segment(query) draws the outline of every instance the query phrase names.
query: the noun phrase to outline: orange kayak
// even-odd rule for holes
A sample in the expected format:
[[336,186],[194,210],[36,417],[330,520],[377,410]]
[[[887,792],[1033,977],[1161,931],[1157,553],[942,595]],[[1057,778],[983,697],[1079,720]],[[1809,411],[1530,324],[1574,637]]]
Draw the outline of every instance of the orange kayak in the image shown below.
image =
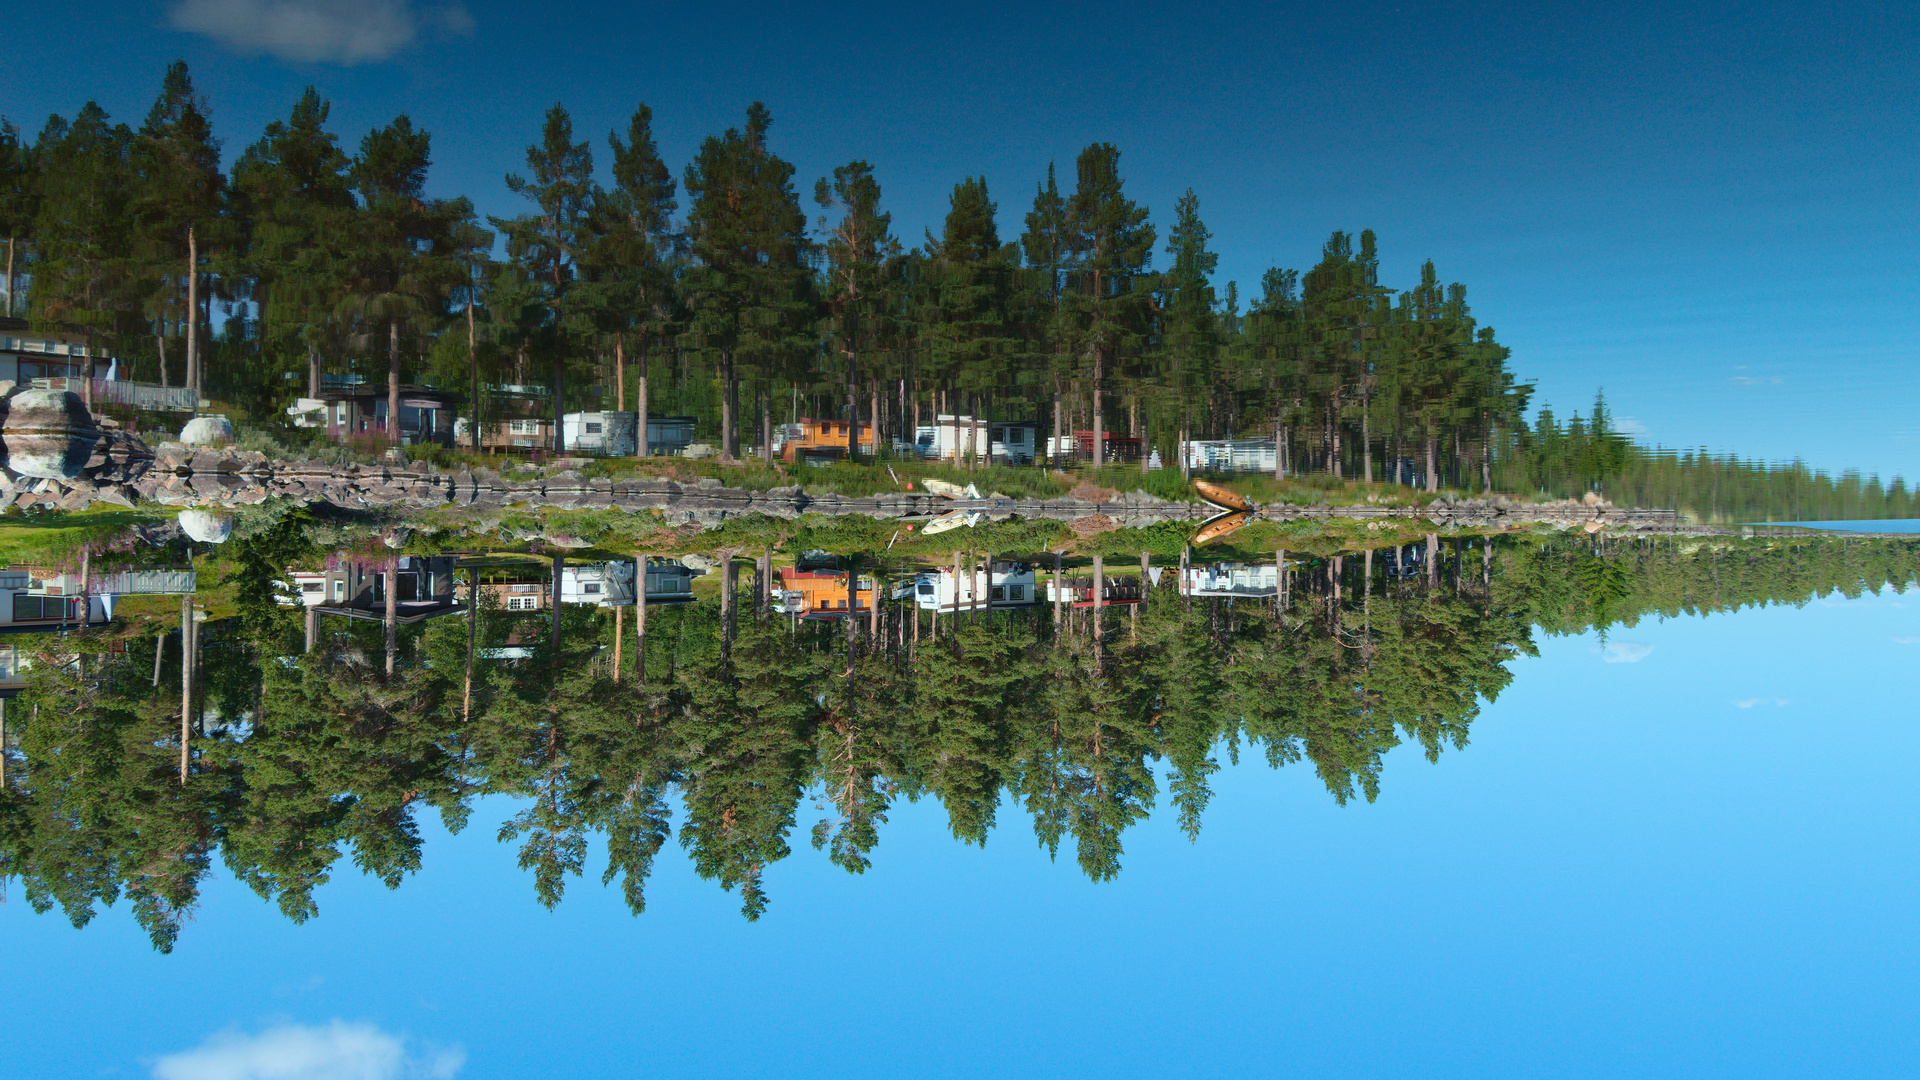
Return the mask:
[[1230,512],[1208,519],[1190,542],[1194,546],[1201,546],[1224,537],[1239,530],[1253,519],[1253,514],[1249,512]]
[[1198,494],[1206,501],[1229,511],[1250,512],[1254,510],[1253,504],[1245,497],[1224,487],[1209,482],[1195,480],[1194,486]]

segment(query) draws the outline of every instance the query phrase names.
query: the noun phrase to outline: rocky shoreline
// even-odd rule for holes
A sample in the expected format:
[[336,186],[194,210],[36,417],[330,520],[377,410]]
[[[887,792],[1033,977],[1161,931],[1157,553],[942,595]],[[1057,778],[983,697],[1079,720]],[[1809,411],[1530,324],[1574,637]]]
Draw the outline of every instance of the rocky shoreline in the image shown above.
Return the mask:
[[[977,510],[988,520],[1023,518],[1094,524],[1099,528],[1141,527],[1169,521],[1201,521],[1218,512],[1205,502],[1168,501],[1140,492],[1095,501],[1066,497],[1042,500],[1005,498],[951,499],[914,491],[863,497],[809,494],[797,486],[755,491],[729,488],[712,478],[687,485],[670,479],[591,479],[574,470],[518,481],[487,469],[448,471],[398,461],[369,465],[271,460],[259,452],[167,441],[151,447],[107,418],[94,419],[74,394],[45,391],[14,391],[0,433],[5,438],[6,468],[0,475],[0,505],[73,512],[101,502],[131,508],[143,503],[182,509],[234,507],[280,498],[356,511],[470,511],[482,514],[518,509],[658,511],[667,525],[712,528],[751,514],[784,519],[813,514],[916,520],[955,510]],[[1257,520],[1361,520],[1375,523],[1419,521],[1442,530],[1499,531],[1538,526],[1656,534],[1737,535],[1741,528],[1685,524],[1674,511],[1621,509],[1599,500],[1532,503],[1497,497],[1439,501],[1416,507],[1368,505],[1324,506],[1270,505],[1257,510]],[[225,421],[195,420],[183,434],[217,441]]]

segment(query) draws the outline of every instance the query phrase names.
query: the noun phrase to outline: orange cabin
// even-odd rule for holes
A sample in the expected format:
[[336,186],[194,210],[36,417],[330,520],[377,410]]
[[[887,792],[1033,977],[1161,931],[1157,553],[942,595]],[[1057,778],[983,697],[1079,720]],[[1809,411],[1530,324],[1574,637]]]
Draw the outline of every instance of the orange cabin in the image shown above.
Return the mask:
[[802,418],[798,423],[784,425],[785,429],[781,457],[791,463],[802,453],[848,455],[849,427],[857,428],[860,453],[874,454],[875,440],[873,425],[866,423],[852,425],[843,421],[815,420]]
[[[780,590],[775,599],[775,610],[781,613],[812,618],[837,618],[849,614],[847,574],[843,571],[820,570],[812,571],[799,571],[792,567],[778,569]],[[874,581],[869,575],[861,575],[854,583],[852,612],[870,611],[874,601]]]

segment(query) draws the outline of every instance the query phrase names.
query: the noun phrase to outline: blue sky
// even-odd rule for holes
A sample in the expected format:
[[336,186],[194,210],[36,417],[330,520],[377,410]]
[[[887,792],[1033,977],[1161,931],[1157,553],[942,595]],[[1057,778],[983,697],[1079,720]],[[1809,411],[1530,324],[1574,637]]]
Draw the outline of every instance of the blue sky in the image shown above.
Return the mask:
[[898,807],[866,876],[853,879],[804,846],[768,874],[773,906],[759,924],[743,922],[735,898],[696,878],[677,849],[663,854],[640,919],[590,879],[549,914],[491,831],[510,806],[484,803],[458,838],[430,829],[423,872],[393,892],[348,871],[320,891],[321,916],[296,928],[231,880],[216,881],[173,956],[157,956],[119,910],[80,933],[13,900],[0,909],[14,996],[7,1075],[219,1080],[222,1062],[336,1062],[349,1051],[392,1063],[363,1074],[287,1072],[296,1077],[755,1076],[1142,1076],[1699,1077],[1906,1076],[1920,1047],[1919,795],[1920,713],[1895,677],[1920,659],[1920,598],[1892,594],[1618,628],[1608,638],[1549,639],[1472,729],[1472,745],[1428,765],[1415,746],[1389,755],[1379,802],[1336,807],[1307,768],[1228,767],[1195,846],[1162,814],[1128,834],[1125,868],[1115,883],[1091,885],[1069,861],[1049,865],[1015,811],[982,850],[953,842],[936,805]]
[[1376,229],[1391,282],[1411,285],[1423,258],[1469,286],[1477,313],[1516,350],[1516,365],[1564,415],[1605,387],[1620,416],[1650,440],[1920,478],[1916,296],[1917,74],[1905,45],[1920,27],[1913,4],[1515,5],[1422,4],[1166,5],[524,5],[465,0],[177,0],[89,5],[84,44],[76,49],[74,7],[38,5],[8,15],[10,53],[44,59],[0,94],[0,110],[29,130],[91,97],[137,123],[169,58],[186,57],[235,151],[313,82],[334,101],[337,127],[351,139],[402,110],[435,134],[435,189],[471,195],[488,212],[516,211],[501,181],[556,100],[598,139],[643,99],[653,105],[663,152],[678,169],[705,135],[738,124],[746,101],[764,98],[774,111],[776,149],[796,162],[801,186],[856,156],[875,163],[900,234],[912,241],[939,218],[955,180],[986,174],[1010,236],[1046,169],[1095,139],[1119,144],[1132,191],[1163,224],[1177,195],[1193,186],[1222,256],[1221,274],[1250,291],[1266,266],[1310,266],[1331,229]]

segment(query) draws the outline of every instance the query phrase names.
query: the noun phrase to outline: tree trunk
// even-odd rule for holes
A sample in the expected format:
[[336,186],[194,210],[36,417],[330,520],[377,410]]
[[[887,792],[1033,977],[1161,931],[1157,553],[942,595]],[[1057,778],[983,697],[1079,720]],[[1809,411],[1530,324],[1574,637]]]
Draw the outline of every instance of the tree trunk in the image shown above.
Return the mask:
[[1096,349],[1094,359],[1090,406],[1093,443],[1093,452],[1092,463],[1096,470],[1104,464],[1105,456],[1102,400],[1103,378],[1103,355]]
[[165,320],[162,319],[162,332],[156,335],[156,341],[158,353],[158,370],[160,385],[164,389],[169,387],[165,347],[166,336],[164,332]]
[[[317,350],[310,343],[307,347],[308,387],[308,398],[313,399],[319,399],[321,391],[321,383],[320,362]],[[162,358],[162,366],[164,371],[164,352]]]
[[188,296],[188,320],[186,340],[186,368],[184,384],[194,390],[197,405],[202,383],[199,367],[198,335],[199,311],[198,304],[197,237],[193,226],[188,227],[188,263],[187,274]]
[[645,647],[647,603],[646,598],[646,586],[647,556],[643,553],[636,556],[637,572],[635,636],[636,640],[636,653],[635,668],[636,686],[644,687],[645,679]]
[[[305,610],[304,617],[303,652],[310,654],[316,646],[318,638],[318,608],[309,606]],[[156,677],[159,665],[156,661]]]
[[649,421],[650,411],[648,377],[644,353],[639,364],[639,372],[636,383],[636,408],[638,424],[638,441],[637,452],[639,456],[651,456]]
[[625,412],[625,387],[624,334],[616,331],[615,352],[616,396],[616,410]]
[[1361,440],[1363,463],[1363,478],[1366,483],[1371,484],[1373,480],[1373,467],[1371,453],[1370,426],[1370,406],[1363,402]]
[[880,380],[876,378],[871,384],[870,417],[870,432],[872,439],[872,454],[875,459],[879,457],[881,445],[880,435],[881,427],[881,385]]
[[850,463],[858,458],[858,427],[859,415],[857,399],[856,355],[849,349],[846,354],[848,364],[845,383],[846,413],[848,437],[847,459]]
[[[469,357],[471,399],[470,444],[476,454],[481,448],[481,417],[480,413],[481,399],[479,375],[477,363],[477,342],[474,307],[474,291],[472,285],[471,270],[469,266],[466,310],[467,338]],[[313,377],[317,383],[318,371],[316,356]]]
[[397,640],[397,627],[398,559],[389,559],[385,573],[384,637],[385,651],[385,672],[391,678],[396,671]]
[[761,456],[764,463],[770,467],[772,460],[771,437],[771,421],[769,392],[763,388],[757,392],[759,408]]
[[721,449],[729,460],[737,456],[738,444],[735,429],[735,415],[737,406],[736,377],[731,349],[722,352],[721,365],[723,384]]
[[1436,436],[1429,429],[1425,441],[1425,490],[1430,493],[1438,491],[1438,478],[1436,466],[1437,446]]
[[7,250],[5,272],[5,286],[6,298],[4,312],[5,317],[12,317],[14,309],[15,273],[14,275],[16,237],[9,236],[7,242]]
[[1051,419],[1052,435],[1047,450],[1048,462],[1050,466],[1057,466],[1057,461],[1061,446],[1062,396],[1059,378],[1054,379],[1054,390],[1052,400]]
[[552,402],[553,450],[557,457],[566,454],[564,430],[564,370],[562,362],[556,358],[552,368]]
[[151,678],[151,687],[157,688],[161,673],[164,654],[164,648],[167,634],[163,631],[156,635],[156,651]]
[[560,665],[560,624],[562,601],[562,586],[564,563],[564,556],[556,553],[552,558],[550,597],[550,646],[552,667],[557,671]]
[[468,636],[463,694],[463,724],[471,720],[471,695],[477,640],[478,581],[479,573],[477,569],[469,569],[468,612]]
[[612,653],[612,668],[611,679],[617,685],[620,681],[620,668],[623,651],[624,607],[615,607],[615,638]]
[[1061,630],[1064,588],[1063,573],[1063,553],[1056,551],[1051,582],[1053,594],[1053,613],[1054,631],[1057,639]]
[[181,672],[180,747],[178,767],[179,784],[184,785],[187,781],[189,769],[192,706],[193,656],[193,621],[192,596],[183,595],[181,601],[182,666]]
[[387,394],[387,429],[389,443],[397,447],[402,441],[400,418],[400,384],[399,329],[397,319],[389,319],[389,364]]

